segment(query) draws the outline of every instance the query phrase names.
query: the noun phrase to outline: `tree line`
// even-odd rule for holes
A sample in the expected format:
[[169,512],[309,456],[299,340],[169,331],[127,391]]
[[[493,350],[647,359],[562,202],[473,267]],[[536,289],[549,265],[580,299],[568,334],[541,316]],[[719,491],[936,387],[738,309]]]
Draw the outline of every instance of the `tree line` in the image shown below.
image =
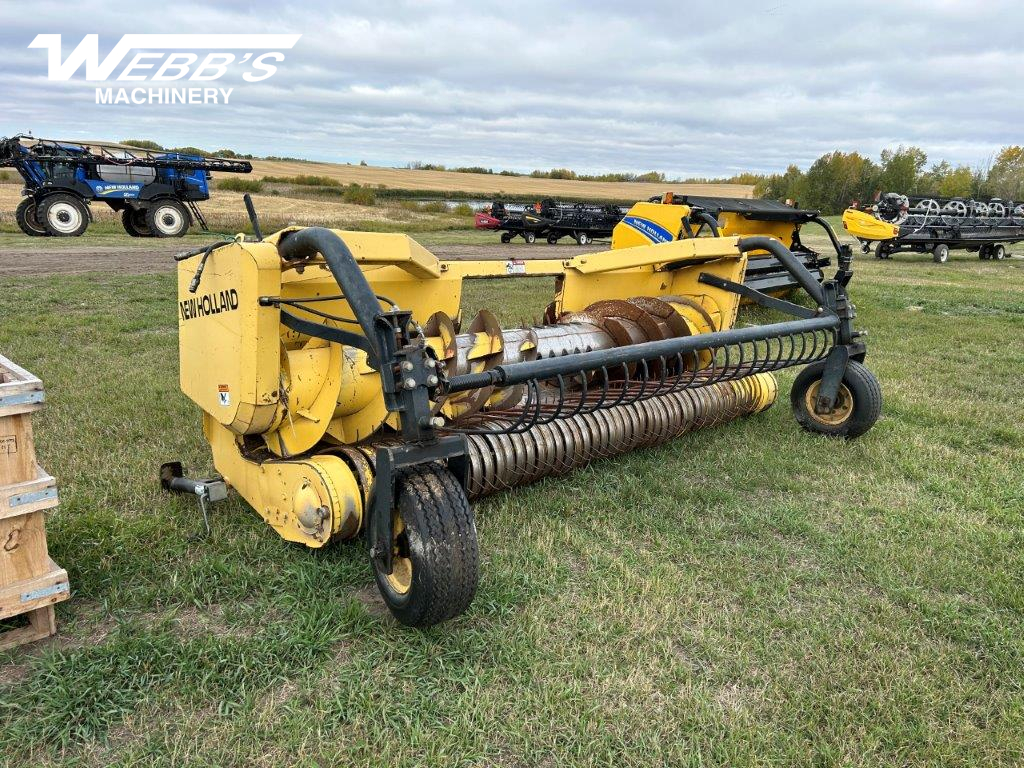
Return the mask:
[[884,150],[877,162],[856,152],[847,153],[836,151],[822,155],[805,171],[791,164],[784,173],[765,175],[744,174],[729,180],[735,183],[754,184],[756,197],[795,201],[802,207],[821,210],[825,214],[839,213],[855,201],[866,206],[874,201],[878,193],[897,192],[910,196],[988,198],[1024,201],[1024,146],[1008,146],[999,151],[987,167],[973,168],[941,161],[928,166],[928,157],[919,147],[900,147],[894,150]]

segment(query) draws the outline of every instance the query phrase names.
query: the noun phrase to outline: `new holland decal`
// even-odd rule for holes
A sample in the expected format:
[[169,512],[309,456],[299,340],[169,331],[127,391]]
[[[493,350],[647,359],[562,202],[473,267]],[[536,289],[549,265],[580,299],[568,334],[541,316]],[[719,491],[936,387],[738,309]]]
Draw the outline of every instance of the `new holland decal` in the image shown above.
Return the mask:
[[179,302],[179,307],[182,320],[187,320],[219,314],[225,312],[237,310],[239,306],[238,292],[235,288],[184,300]]
[[648,219],[640,217],[627,215],[622,222],[633,228],[650,240],[655,243],[669,242],[675,239],[673,234],[660,225]]

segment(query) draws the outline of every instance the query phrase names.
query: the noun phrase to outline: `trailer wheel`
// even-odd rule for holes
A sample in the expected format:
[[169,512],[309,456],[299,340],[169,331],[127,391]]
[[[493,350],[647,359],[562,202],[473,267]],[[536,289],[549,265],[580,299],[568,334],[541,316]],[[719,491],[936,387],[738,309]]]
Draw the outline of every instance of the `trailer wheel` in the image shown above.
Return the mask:
[[187,232],[190,225],[190,218],[185,206],[175,200],[160,200],[146,209],[145,218],[147,226],[153,236],[162,238],[171,237],[183,237]]
[[1006,252],[1005,247],[1001,244],[997,244],[993,246],[991,253],[992,253],[992,258],[996,260],[1004,260],[1006,256]]
[[549,235],[547,238],[547,243],[553,245],[557,244],[559,238],[558,237],[553,235]]
[[49,234],[46,229],[37,217],[37,205],[34,198],[28,197],[22,200],[17,206],[15,214],[16,222],[23,233],[30,236],[46,236]]
[[576,236],[576,240],[579,245],[588,245],[592,240],[588,233],[584,232],[579,232]]
[[58,193],[46,197],[39,206],[39,212],[37,216],[49,235],[60,237],[76,237],[81,235],[86,231],[89,221],[88,209],[85,203],[75,195],[63,193]]
[[988,245],[981,245],[978,252],[980,260],[987,260],[991,258],[991,252]]
[[885,259],[889,257],[889,251],[888,244],[883,241],[877,241],[875,247],[874,254],[877,259]]
[[825,362],[821,361],[807,366],[797,375],[791,390],[791,402],[796,420],[805,430],[834,437],[855,438],[867,432],[876,422],[880,416],[882,407],[882,394],[878,379],[862,364],[851,359],[842,378],[835,407],[829,413],[816,413],[815,406]]
[[533,244],[536,239],[536,234],[533,232],[524,232],[522,236],[523,236],[524,240],[529,244]]
[[949,255],[949,247],[944,244],[939,244],[934,247],[932,253],[934,263],[946,263]]
[[513,235],[509,232],[503,232],[500,238],[502,243],[506,244],[511,242]]
[[474,597],[478,582],[478,543],[473,513],[465,492],[451,472],[438,463],[401,471],[396,481],[396,508],[392,513],[393,568],[391,574],[383,573],[371,557],[377,585],[388,608],[399,622],[408,626],[425,628],[465,612]]
[[146,222],[146,211],[142,209],[138,209],[126,208],[122,213],[122,223],[125,230],[131,237],[150,237],[153,235]]

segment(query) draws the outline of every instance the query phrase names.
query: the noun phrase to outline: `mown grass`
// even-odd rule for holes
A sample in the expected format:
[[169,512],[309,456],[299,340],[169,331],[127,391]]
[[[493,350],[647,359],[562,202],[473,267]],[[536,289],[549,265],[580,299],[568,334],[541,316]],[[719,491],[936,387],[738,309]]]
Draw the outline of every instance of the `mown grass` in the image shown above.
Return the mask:
[[[941,266],[906,256],[895,262],[859,261],[853,292],[885,395],[884,420],[858,442],[838,443],[799,432],[785,402],[791,375],[783,374],[781,402],[767,413],[484,501],[476,509],[484,561],[480,591],[466,616],[425,633],[403,630],[381,610],[360,540],[315,553],[283,543],[236,497],[214,509],[212,536],[202,537],[199,512],[186,498],[162,496],[155,478],[160,462],[179,457],[193,472],[211,469],[196,410],[178,391],[173,278],[97,275],[0,281],[0,350],[44,378],[49,399],[36,428],[41,462],[59,478],[63,503],[48,524],[52,555],[69,571],[75,598],[58,608],[59,640],[0,656],[0,762],[100,765],[1019,765],[1024,759],[1024,624],[1021,461],[1024,457],[1024,260],[993,264],[963,258]],[[470,283],[464,307],[492,306],[507,324],[538,314],[551,293],[547,280]]]

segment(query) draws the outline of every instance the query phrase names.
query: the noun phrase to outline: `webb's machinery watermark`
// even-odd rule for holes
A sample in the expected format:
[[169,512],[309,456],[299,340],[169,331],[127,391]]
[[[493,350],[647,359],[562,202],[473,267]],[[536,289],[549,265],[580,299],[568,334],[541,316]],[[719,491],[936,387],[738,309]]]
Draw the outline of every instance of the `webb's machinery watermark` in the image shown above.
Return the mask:
[[[85,81],[127,84],[95,88],[95,102],[101,104],[228,104],[235,89],[209,86],[230,72],[242,70],[241,79],[248,83],[258,83],[273,77],[285,56],[283,51],[292,49],[301,35],[297,34],[125,34],[104,59],[100,59],[98,34],[88,34],[64,60],[60,34],[38,34],[28,47],[47,49],[48,79],[55,81],[68,81],[84,68]],[[188,86],[153,85],[172,82],[189,82]],[[147,82],[147,87],[130,84]],[[203,57],[193,51],[206,51]]]

